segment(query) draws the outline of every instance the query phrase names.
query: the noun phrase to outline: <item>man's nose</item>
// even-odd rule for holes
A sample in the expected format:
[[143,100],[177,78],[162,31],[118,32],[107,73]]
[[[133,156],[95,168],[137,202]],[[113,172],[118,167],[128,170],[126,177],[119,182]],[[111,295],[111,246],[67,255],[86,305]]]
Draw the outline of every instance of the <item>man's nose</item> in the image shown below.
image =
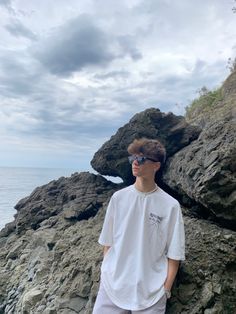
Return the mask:
[[139,165],[137,160],[136,158],[133,162],[133,163],[135,166]]

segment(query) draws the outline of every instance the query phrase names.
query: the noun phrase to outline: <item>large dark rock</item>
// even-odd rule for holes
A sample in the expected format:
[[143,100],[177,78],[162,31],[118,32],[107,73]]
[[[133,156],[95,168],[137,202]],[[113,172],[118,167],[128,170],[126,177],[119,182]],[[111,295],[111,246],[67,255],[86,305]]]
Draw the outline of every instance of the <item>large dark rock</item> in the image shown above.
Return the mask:
[[163,179],[167,185],[180,194],[188,196],[205,207],[205,214],[213,215],[219,222],[232,228],[236,228],[236,178],[235,174],[236,168],[236,152],[235,129],[230,122],[222,121],[209,126],[208,130],[201,133],[199,139],[173,156],[168,162]]
[[92,167],[102,175],[117,176],[123,179],[127,183],[133,182],[133,178],[127,158],[128,155],[127,150],[128,145],[136,138],[145,137],[158,139],[165,145],[167,153],[167,157],[169,157],[198,137],[200,131],[200,127],[189,125],[182,116],[176,116],[172,113],[162,113],[159,109],[151,108],[137,114],[125,125],[118,130],[116,134],[99,149],[95,154],[91,162]]
[[120,184],[115,184],[105,179],[102,176],[86,173],[77,173],[68,178],[61,178],[36,189],[30,196],[20,201],[17,206],[18,214],[14,222],[15,228],[7,228],[8,234],[4,228],[0,234],[0,313],[12,314],[19,313],[51,314],[56,313],[90,313],[97,287],[98,276],[102,252],[97,242],[102,222],[105,204],[113,193],[120,188]]
[[[205,123],[203,130],[197,140],[181,150],[168,160],[163,178],[164,181],[172,190],[185,197],[186,195],[202,206],[201,213],[205,215],[210,215],[221,224],[231,228],[236,229],[236,135],[236,73],[227,79],[222,88],[222,100],[214,105],[213,103],[211,112],[208,112],[208,119]],[[197,120],[193,119],[196,124]],[[200,120],[197,122],[202,123]]]
[[37,188],[32,192],[30,196],[23,199],[18,202],[15,207],[17,211],[14,222],[7,224],[5,228],[1,230],[0,235],[6,236],[15,229],[17,233],[25,232],[28,229],[37,229],[42,221],[54,216],[56,217],[61,211],[69,219],[76,219],[78,220],[87,219],[92,216],[95,216],[104,201],[104,194],[105,194],[117,186],[117,185],[100,176],[95,175],[88,172],[83,172],[81,173],[75,173],[69,178],[62,177],[47,184]]

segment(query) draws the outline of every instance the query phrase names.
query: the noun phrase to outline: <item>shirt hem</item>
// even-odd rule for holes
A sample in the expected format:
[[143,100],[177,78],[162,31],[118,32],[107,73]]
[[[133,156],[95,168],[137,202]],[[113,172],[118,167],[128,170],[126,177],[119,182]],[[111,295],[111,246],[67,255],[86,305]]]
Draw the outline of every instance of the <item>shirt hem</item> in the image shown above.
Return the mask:
[[99,240],[98,243],[103,246],[112,246],[112,243],[110,243],[102,241]]
[[185,257],[183,256],[177,256],[168,254],[167,257],[167,258],[175,260],[178,260],[185,261]]
[[106,293],[112,302],[117,306],[123,309],[131,311],[135,311],[144,310],[152,306],[156,303],[162,298],[165,293],[164,287],[160,288],[157,293],[157,297],[153,298],[151,302],[144,305],[139,306],[135,307],[130,306],[129,304],[121,303],[120,300],[118,300],[116,296],[113,295],[110,291],[110,290],[106,284],[106,280],[104,280],[104,275],[102,272],[101,280]]

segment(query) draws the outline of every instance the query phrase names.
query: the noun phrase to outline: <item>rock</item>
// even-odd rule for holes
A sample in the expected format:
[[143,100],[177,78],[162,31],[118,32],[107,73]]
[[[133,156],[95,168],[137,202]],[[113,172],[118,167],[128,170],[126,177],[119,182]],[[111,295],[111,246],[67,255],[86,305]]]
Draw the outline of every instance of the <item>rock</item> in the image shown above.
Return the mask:
[[[236,253],[234,249],[236,242],[236,233],[233,231],[234,242],[227,242],[224,236],[228,234],[228,230],[221,228],[202,220],[185,216],[186,244],[186,261],[181,263],[181,265],[173,292],[173,296],[168,304],[167,314],[178,314],[183,313],[194,314],[203,313],[207,309],[212,311],[212,313],[224,313],[222,312],[213,312],[218,308],[228,309],[228,313],[234,314],[234,304],[236,301],[236,283],[234,274],[236,267]],[[222,252],[219,248],[220,245],[224,246],[227,252]]]
[[[163,177],[165,184],[181,197],[186,197],[186,195],[196,203],[202,205],[197,208],[199,215],[205,218],[209,216],[223,226],[236,230],[236,136],[236,121],[233,109],[236,103],[236,93],[235,98],[229,97],[227,93],[215,109],[213,118],[209,119],[199,137],[189,145],[176,153],[173,157],[168,160]],[[228,80],[223,86],[223,90],[230,90],[227,86]],[[236,76],[234,82],[236,83]],[[224,110],[222,113],[222,106]]]
[[211,282],[206,282],[203,287],[202,291],[201,302],[203,306],[203,308],[207,308],[212,302],[214,298],[214,296],[212,284]]
[[177,296],[181,303],[185,305],[186,304],[188,304],[189,300],[190,299],[191,299],[195,292],[196,292],[197,288],[196,284],[191,283],[189,284],[183,284],[179,286],[178,290],[178,294]]
[[2,237],[6,237],[7,236],[11,233],[15,231],[16,225],[14,220],[13,222],[7,223],[4,228],[0,230],[0,234]]
[[[57,207],[57,199],[52,199],[48,191],[52,187],[52,182],[41,188],[42,195],[32,193],[29,197],[20,202],[21,206],[18,214],[24,213],[24,225],[26,229],[19,232],[12,232],[6,237],[0,235],[0,246],[1,250],[0,261],[0,308],[5,309],[5,313],[20,313],[30,311],[35,314],[48,313],[73,313],[77,307],[80,313],[89,313],[95,300],[97,283],[99,279],[99,270],[103,252],[97,242],[102,223],[105,207],[110,196],[120,185],[108,181],[100,176],[87,173],[81,173],[68,178],[63,178],[63,187],[58,188],[58,198],[67,191],[70,201],[62,202],[62,210],[55,216],[49,217],[40,222],[37,229],[31,229],[29,219],[33,220],[30,210],[41,196],[44,200],[45,211],[49,216],[53,211],[53,205]],[[59,186],[62,182],[61,178],[58,182],[54,181],[53,186]],[[65,215],[67,210],[74,215]],[[94,212],[94,203],[98,208]]]
[[221,280],[217,274],[213,274],[212,279],[212,288],[213,292],[220,295],[222,291],[222,286],[220,282],[221,282]]
[[46,309],[41,313],[46,314],[57,314],[57,312],[55,308],[48,308]]
[[43,296],[43,292],[40,290],[36,288],[34,288],[24,294],[22,302],[22,310],[23,314],[28,314],[32,313],[32,309],[36,304],[37,302],[41,300]]
[[86,299],[79,297],[75,297],[68,300],[64,300],[63,302],[59,303],[58,308],[58,312],[56,313],[61,313],[61,314],[65,313],[72,314],[77,313],[81,313],[85,307],[87,302],[86,303]]
[[14,246],[11,249],[7,256],[7,259],[14,259],[18,258],[19,255],[22,249],[23,244],[24,243],[20,242],[18,243]]
[[[14,223],[17,234],[18,233],[24,232],[28,229],[38,229],[45,220],[50,219],[47,223],[51,225],[57,222],[56,216],[63,211],[73,211],[75,215],[70,219],[80,220],[87,219],[91,216],[94,216],[104,201],[104,192],[108,191],[116,187],[116,185],[100,176],[93,175],[87,172],[83,172],[79,174],[75,173],[69,178],[62,177],[34,190],[29,197],[27,197],[19,201],[15,207],[17,210]],[[15,229],[6,227],[0,233],[0,235],[5,237]],[[91,186],[91,191],[88,190],[88,186]]]
[[157,138],[165,145],[168,158],[197,138],[200,132],[200,128],[198,127],[189,125],[182,116],[176,116],[172,113],[162,113],[159,109],[151,108],[135,115],[129,122],[129,123],[119,129],[116,134],[99,149],[95,154],[91,162],[92,167],[102,175],[117,176],[123,179],[128,184],[134,181],[127,158],[128,155],[127,150],[128,145],[136,138],[144,137],[151,138]]
[[222,305],[216,303],[213,307],[214,308],[209,308],[204,311],[204,314],[217,314],[226,313],[222,307]]

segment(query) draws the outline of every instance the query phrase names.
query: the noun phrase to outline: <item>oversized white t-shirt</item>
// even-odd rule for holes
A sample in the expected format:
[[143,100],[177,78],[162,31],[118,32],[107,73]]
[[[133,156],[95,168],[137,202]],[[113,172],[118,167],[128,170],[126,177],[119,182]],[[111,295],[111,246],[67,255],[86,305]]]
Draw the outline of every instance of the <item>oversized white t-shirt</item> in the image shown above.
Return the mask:
[[137,190],[133,184],[119,191],[115,192],[111,198],[107,209],[102,231],[99,238],[99,243],[104,246],[111,246],[104,258],[101,269],[101,277],[105,290],[112,302],[123,309],[132,310],[141,310],[149,307],[156,303],[164,294],[164,285],[167,275],[168,258],[179,260],[184,260],[185,256],[185,240],[183,219],[180,206],[177,200],[172,197],[160,188],[151,193],[144,193]]

